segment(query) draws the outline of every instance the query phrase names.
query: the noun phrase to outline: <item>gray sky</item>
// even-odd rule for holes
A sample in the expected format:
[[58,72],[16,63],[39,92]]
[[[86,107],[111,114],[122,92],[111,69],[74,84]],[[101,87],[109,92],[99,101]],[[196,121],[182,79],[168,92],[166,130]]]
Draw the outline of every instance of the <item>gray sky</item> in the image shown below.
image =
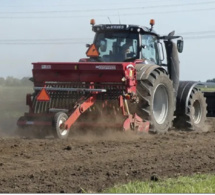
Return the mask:
[[19,0],[0,0],[0,77],[13,76],[19,78],[26,76],[31,76],[32,62],[52,62],[65,62],[78,61],[81,57],[86,57],[85,53],[87,49],[85,43],[92,43],[94,35],[91,29],[90,19],[94,17],[96,24],[109,23],[116,23],[135,24],[145,26],[149,26],[149,19],[155,19],[155,25],[154,30],[161,35],[167,34],[175,29],[176,34],[184,36],[184,49],[183,53],[179,55],[181,63],[181,71],[180,76],[181,80],[197,80],[205,81],[209,79],[215,78],[215,43],[215,0],[115,0],[109,0],[107,1],[99,0]]

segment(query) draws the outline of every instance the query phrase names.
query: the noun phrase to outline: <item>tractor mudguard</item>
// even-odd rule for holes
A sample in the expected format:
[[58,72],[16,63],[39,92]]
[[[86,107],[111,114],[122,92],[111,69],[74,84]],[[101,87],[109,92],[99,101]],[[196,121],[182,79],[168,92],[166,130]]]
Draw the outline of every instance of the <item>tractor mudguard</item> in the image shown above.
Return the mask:
[[199,82],[191,81],[180,81],[179,84],[177,96],[176,107],[176,115],[180,115],[187,114],[188,110],[187,111],[188,105],[188,103],[190,95],[194,87],[199,84]]
[[173,82],[173,86],[175,90],[175,96],[177,96],[178,89],[179,85],[179,79],[180,67],[180,63],[178,55],[178,52],[176,44],[172,41],[164,41],[166,49],[167,55],[167,65],[168,71],[170,75],[170,78]]
[[137,64],[135,65],[136,73],[136,80],[143,80],[148,79],[149,75],[156,69],[160,69],[159,70],[166,73],[167,74],[166,70],[160,66],[156,65],[148,64]]

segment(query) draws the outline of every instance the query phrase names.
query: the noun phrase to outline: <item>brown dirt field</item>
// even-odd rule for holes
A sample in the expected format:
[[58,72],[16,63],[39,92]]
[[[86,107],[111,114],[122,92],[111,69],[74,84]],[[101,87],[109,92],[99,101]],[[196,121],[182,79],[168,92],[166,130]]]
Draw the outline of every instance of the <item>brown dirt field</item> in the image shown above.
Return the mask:
[[61,193],[59,192],[72,193],[81,192],[85,190],[88,192],[100,192],[104,189],[112,186],[118,184],[136,180],[144,181],[149,180],[152,175],[156,174],[159,180],[168,177],[175,177],[181,175],[190,175],[196,173],[215,173],[215,143],[214,141],[215,133],[214,129],[208,132],[193,132],[175,131],[173,130],[164,135],[152,135],[148,134],[140,136],[130,133],[122,133],[110,131],[98,134],[92,132],[84,135],[73,134],[68,140],[44,139],[24,139],[16,137],[5,137],[0,139],[0,193],[36,193],[40,192],[47,193]]
[[215,174],[215,119],[209,119],[210,130],[207,132],[189,132],[172,130],[163,135],[153,135],[149,134],[137,135],[133,133],[124,133],[111,130],[99,129],[97,131],[79,132],[73,132],[71,136],[68,140],[58,140],[50,138],[44,139],[31,139],[21,138],[14,135],[15,123],[18,116],[26,111],[25,100],[25,93],[20,92],[20,97],[17,98],[18,90],[15,97],[12,93],[8,95],[11,99],[6,98],[0,104],[1,109],[0,126],[0,193],[58,193],[62,192],[69,193],[83,192],[83,190],[90,192],[99,192],[116,184],[121,184],[136,180],[145,181],[150,180],[151,176],[156,174],[159,180],[169,177],[176,177],[180,175],[190,175],[196,173],[211,173]]

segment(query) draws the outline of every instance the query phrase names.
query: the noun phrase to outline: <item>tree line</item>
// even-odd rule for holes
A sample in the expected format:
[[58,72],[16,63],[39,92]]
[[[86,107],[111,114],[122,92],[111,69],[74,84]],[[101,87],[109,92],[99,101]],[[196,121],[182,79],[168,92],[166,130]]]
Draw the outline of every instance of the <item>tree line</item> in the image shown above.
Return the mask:
[[205,82],[211,82],[215,83],[215,78],[211,79],[210,79]]
[[6,77],[7,78],[0,77],[0,86],[5,86],[9,87],[14,86],[14,87],[19,86],[32,86],[32,81],[28,80],[31,78],[29,77],[24,77],[20,79],[10,76]]

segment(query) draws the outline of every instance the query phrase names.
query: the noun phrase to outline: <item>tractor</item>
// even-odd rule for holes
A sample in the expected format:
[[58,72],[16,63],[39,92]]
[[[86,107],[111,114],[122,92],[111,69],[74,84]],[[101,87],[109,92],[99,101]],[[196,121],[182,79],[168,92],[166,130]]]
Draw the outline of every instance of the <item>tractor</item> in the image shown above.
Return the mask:
[[63,139],[68,138],[70,131],[80,128],[100,127],[105,128],[109,127],[114,128],[118,128],[124,131],[129,131],[159,133],[164,133],[173,127],[179,129],[194,130],[198,131],[204,128],[207,114],[207,107],[206,98],[198,87],[199,83],[192,81],[179,81],[179,59],[178,54],[183,51],[184,40],[182,36],[175,35],[174,31],[165,36],[157,34],[154,30],[154,19],[150,20],[150,27],[145,27],[137,25],[117,24],[102,24],[96,25],[93,18],[90,23],[95,34],[93,44],[87,44],[88,49],[86,53],[87,57],[79,60],[79,62],[41,62],[33,63],[33,76],[31,79],[34,83],[34,93],[26,95],[26,102],[30,110],[17,120],[18,129],[27,129],[31,131],[32,127],[36,127],[37,131],[41,131],[48,128],[53,135],[57,138]]

